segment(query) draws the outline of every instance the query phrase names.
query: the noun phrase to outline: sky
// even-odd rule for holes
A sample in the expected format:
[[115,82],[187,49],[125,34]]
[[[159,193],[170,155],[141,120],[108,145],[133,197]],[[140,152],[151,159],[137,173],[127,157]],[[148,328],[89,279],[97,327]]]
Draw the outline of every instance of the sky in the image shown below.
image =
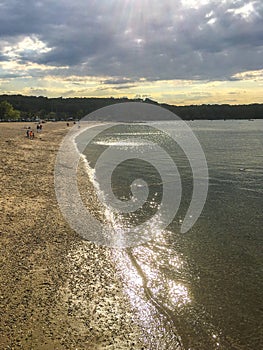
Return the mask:
[[263,103],[263,0],[73,0],[0,0],[0,94],[18,94],[54,97],[147,97],[160,102],[181,105],[209,103],[223,103],[234,104]]

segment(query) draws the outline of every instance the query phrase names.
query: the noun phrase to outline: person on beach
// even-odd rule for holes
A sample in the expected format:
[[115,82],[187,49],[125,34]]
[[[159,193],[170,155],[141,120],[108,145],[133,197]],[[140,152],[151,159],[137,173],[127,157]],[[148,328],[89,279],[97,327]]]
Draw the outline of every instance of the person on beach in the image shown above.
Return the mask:
[[39,133],[40,129],[40,125],[38,123],[37,125],[37,133]]
[[30,134],[29,136],[30,132],[30,127],[28,127],[26,131],[26,137],[29,138]]
[[34,133],[31,129],[29,133],[29,137],[32,141],[34,138]]

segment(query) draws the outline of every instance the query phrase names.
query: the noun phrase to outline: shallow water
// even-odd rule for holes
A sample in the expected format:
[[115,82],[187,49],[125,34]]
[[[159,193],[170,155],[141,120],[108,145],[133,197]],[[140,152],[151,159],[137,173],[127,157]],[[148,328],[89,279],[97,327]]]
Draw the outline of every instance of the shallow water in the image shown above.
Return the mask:
[[[201,215],[191,230],[184,234],[179,231],[190,203],[193,187],[192,172],[187,157],[171,138],[159,131],[159,127],[176,131],[179,122],[155,123],[151,126],[129,125],[115,127],[96,137],[85,151],[90,166],[94,167],[97,159],[108,147],[125,150],[129,148],[140,149],[143,155],[149,151],[148,141],[158,143],[168,155],[166,159],[157,152],[153,158],[159,162],[158,167],[168,174],[168,182],[173,183],[174,179],[170,171],[170,156],[176,164],[182,181],[182,195],[180,207],[174,219],[164,231],[156,232],[155,227],[151,227],[155,234],[152,240],[139,246],[125,249],[113,249],[113,257],[120,275],[124,282],[126,292],[135,311],[137,320],[143,331],[145,341],[152,349],[258,349],[263,347],[262,322],[262,296],[263,284],[262,257],[263,153],[263,121],[193,121],[188,123],[196,134],[205,153],[209,172],[209,187],[207,199]],[[106,208],[104,213],[113,230],[137,225],[157,214],[165,184],[159,172],[154,169],[149,162],[142,161],[134,158],[123,162],[113,173],[112,188],[115,195],[123,200],[131,198],[131,183],[138,178],[142,178],[149,185],[149,193],[146,203],[139,209],[132,213],[116,215]],[[157,215],[155,223],[163,219]],[[110,160],[104,169],[106,175]]]

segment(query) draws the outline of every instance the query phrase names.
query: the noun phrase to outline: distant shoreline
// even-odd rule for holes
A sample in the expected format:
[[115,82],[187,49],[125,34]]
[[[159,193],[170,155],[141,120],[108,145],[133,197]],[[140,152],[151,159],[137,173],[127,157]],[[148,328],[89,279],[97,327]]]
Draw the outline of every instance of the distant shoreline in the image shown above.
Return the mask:
[[[96,110],[112,104],[131,102],[135,102],[150,103],[167,109],[174,113],[184,120],[226,120],[263,119],[263,103],[257,103],[237,105],[223,104],[212,104],[192,105],[178,106],[165,103],[159,103],[148,98],[144,99],[113,98],[50,98],[39,96],[7,95],[8,94],[0,95],[0,102],[5,101],[9,102],[14,108],[20,112],[20,121],[24,121],[28,120],[32,121],[37,118],[48,120],[66,121],[69,120],[78,120]],[[4,118],[0,114],[0,120]]]

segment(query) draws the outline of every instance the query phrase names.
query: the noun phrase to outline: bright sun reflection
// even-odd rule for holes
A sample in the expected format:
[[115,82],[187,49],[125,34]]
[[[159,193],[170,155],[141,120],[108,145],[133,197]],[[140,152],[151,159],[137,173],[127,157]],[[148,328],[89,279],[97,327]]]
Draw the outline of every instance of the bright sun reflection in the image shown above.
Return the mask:
[[171,302],[179,307],[183,307],[182,306],[191,302],[191,300],[189,296],[188,289],[183,285],[174,281],[169,280],[167,284],[168,288],[168,297]]
[[[128,297],[132,308],[134,312],[134,318],[143,331],[146,342],[150,340],[152,348],[165,348],[168,343],[173,346],[172,349],[179,349],[177,338],[174,337],[174,331],[171,325],[174,322],[173,317],[184,310],[192,301],[189,295],[189,290],[181,281],[169,278],[170,273],[174,274],[173,276],[181,275],[186,268],[182,256],[177,254],[166,242],[159,237],[157,245],[139,246],[127,252],[120,250],[114,250],[114,259],[122,281],[124,282],[124,292]],[[167,269],[167,274],[164,273],[164,269]],[[172,323],[167,325],[167,321]],[[160,241],[164,242],[161,245]]]

